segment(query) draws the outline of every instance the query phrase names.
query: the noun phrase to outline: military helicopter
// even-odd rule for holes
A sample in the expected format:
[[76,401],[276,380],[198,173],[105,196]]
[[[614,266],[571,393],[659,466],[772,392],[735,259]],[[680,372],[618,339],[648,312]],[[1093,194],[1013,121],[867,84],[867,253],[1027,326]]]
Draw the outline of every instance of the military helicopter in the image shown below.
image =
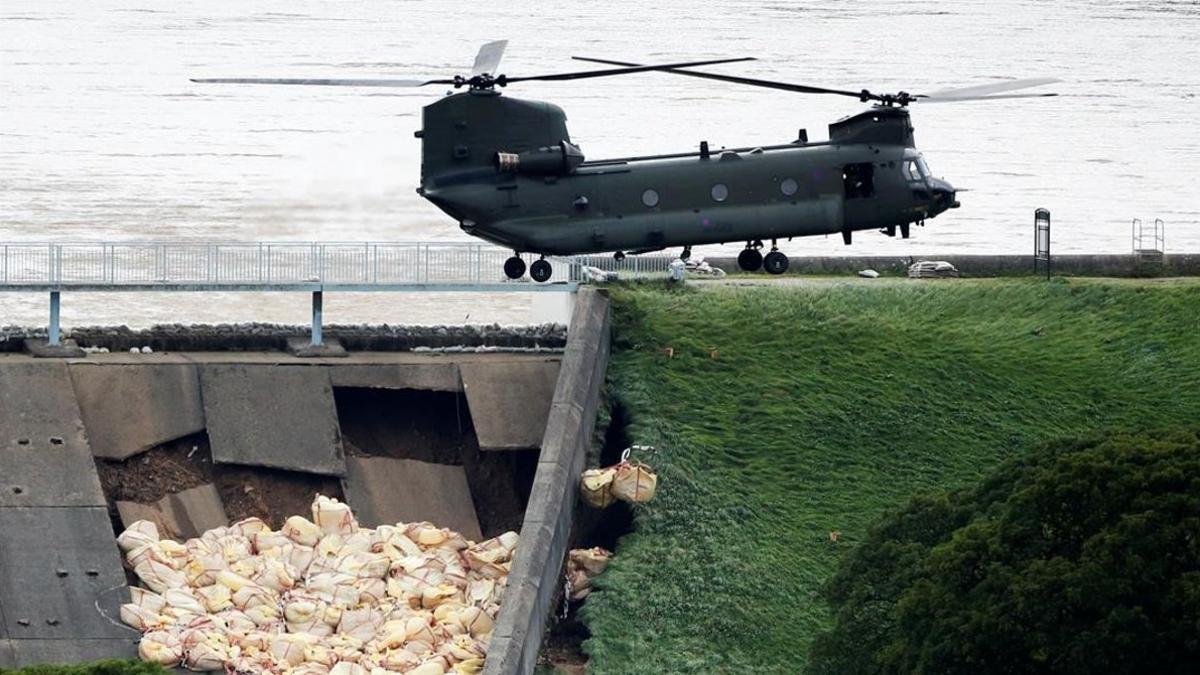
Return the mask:
[[[374,79],[208,78],[193,81],[213,83],[396,87],[447,85],[467,91],[446,96],[423,108],[421,178],[419,194],[458,221],[464,232],[514,250],[503,266],[506,277],[519,280],[527,272],[522,254],[538,255],[527,270],[535,282],[547,282],[553,271],[546,256],[615,252],[617,258],[679,246],[686,261],[695,245],[746,242],[737,260],[741,270],[783,274],[790,261],[777,245],[779,238],[840,233],[848,246],[855,231],[878,229],[888,236],[910,237],[910,227],[959,206],[953,185],[932,176],[915,143],[907,105],[917,102],[984,100],[1055,95],[1007,93],[1056,81],[1048,78],[1013,80],[922,94],[839,90],[691,70],[695,67],[752,60],[736,58],[649,65],[580,57],[576,59],[609,65],[604,69],[515,78],[497,72],[508,41],[486,43],[478,52],[470,75],[428,80]],[[829,124],[829,141],[811,142],[802,128],[796,140],[778,145],[712,150],[703,141],[695,152],[587,161],[567,132],[565,112],[553,104],[502,96],[498,89],[524,81],[562,81],[638,73],[656,71],[802,93],[843,95],[874,103],[872,108]],[[764,240],[772,243],[764,257]]]

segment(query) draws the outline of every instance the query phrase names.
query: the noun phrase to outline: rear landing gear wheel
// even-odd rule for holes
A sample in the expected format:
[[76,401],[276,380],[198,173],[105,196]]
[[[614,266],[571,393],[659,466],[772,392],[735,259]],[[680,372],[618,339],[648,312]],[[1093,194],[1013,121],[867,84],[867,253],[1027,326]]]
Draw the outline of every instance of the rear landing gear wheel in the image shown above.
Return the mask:
[[504,266],[504,274],[510,279],[515,280],[520,278],[525,274],[526,268],[526,263],[519,257],[515,255],[506,259]]
[[789,263],[788,257],[780,251],[774,250],[766,255],[763,261],[763,266],[765,271],[773,275],[779,275],[784,273],[788,269]]
[[529,270],[530,275],[533,280],[540,283],[549,280],[552,274],[552,268],[549,262],[543,259],[539,259],[531,264]]
[[741,270],[748,272],[753,272],[759,270],[763,264],[763,256],[759,251],[753,248],[747,248],[740,252],[737,259],[738,265]]
[[681,260],[686,261],[690,259],[691,255],[691,247],[685,247],[679,256]]

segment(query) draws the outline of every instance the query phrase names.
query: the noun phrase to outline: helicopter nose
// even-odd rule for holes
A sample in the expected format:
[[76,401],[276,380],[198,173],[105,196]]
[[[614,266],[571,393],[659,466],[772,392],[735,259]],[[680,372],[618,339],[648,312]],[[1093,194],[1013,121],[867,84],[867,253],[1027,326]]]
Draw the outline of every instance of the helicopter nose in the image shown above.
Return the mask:
[[953,186],[944,180],[934,179],[932,186],[933,205],[936,212],[941,212],[946,210],[960,207],[960,203],[956,200],[956,192]]

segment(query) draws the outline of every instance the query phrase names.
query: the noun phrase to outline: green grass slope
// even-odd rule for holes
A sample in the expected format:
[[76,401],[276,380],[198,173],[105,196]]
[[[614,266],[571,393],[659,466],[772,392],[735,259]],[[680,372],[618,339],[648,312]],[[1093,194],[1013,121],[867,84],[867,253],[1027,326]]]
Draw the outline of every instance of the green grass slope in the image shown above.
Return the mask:
[[883,511],[901,506],[913,492],[965,485],[1011,455],[1045,439],[1087,434],[1096,429],[1164,426],[1200,420],[1200,283],[1187,281],[879,280],[748,287],[709,286],[700,290],[634,286],[613,288],[615,335],[609,392],[627,408],[632,441],[658,446],[659,496],[636,514],[635,531],[622,540],[616,557],[582,611],[593,636],[584,645],[591,673],[802,673],[811,638],[830,621],[819,591],[838,561]]

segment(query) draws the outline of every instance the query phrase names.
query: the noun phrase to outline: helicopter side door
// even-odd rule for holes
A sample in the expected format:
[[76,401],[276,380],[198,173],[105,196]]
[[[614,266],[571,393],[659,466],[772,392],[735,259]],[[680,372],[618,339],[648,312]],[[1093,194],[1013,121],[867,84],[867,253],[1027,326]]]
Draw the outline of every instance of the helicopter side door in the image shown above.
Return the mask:
[[869,161],[853,161],[842,165],[842,181],[844,224],[846,228],[851,230],[871,226],[880,219],[880,203],[876,181],[876,165]]

